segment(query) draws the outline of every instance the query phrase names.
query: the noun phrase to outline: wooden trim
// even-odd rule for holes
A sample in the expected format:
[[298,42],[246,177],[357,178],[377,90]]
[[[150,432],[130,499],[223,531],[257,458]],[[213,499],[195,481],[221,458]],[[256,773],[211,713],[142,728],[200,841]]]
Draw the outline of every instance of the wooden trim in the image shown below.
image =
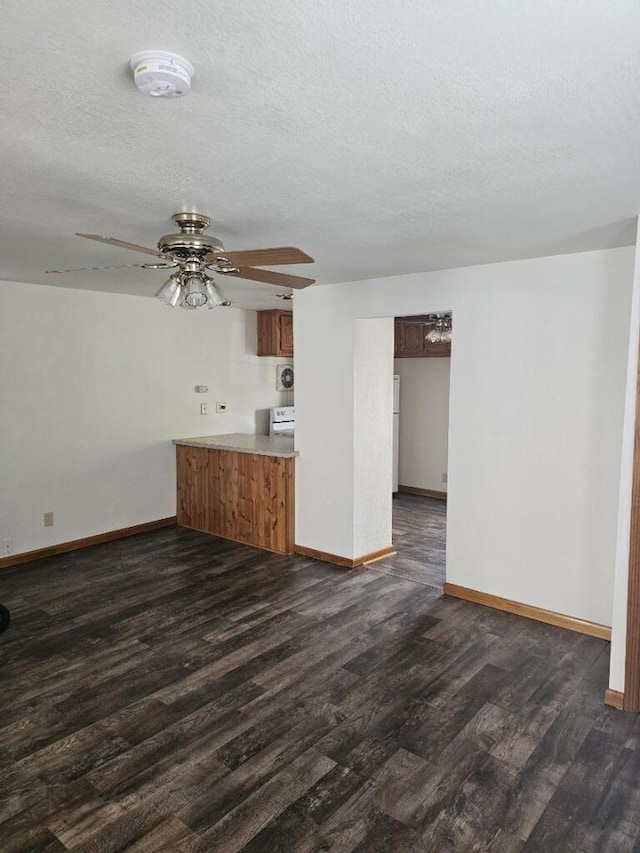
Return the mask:
[[443,589],[444,594],[459,598],[538,621],[607,640],[611,640],[611,628],[607,626],[537,607],[525,604],[458,585],[445,582]]
[[296,554],[309,557],[331,563],[348,568],[353,568],[373,562],[396,553],[394,547],[390,546],[352,559],[303,546],[295,545],[294,550]]
[[447,492],[402,485],[398,485],[398,491],[404,493],[433,498],[447,501]]
[[624,700],[623,710],[640,712],[640,358],[636,382],[636,400],[634,450],[633,457],[629,552],[625,667]]
[[393,555],[397,552],[393,546],[387,546],[387,547],[362,556],[355,561],[355,565],[366,565],[389,556]]
[[624,695],[622,692],[609,688],[605,691],[604,702],[605,704],[619,710],[624,710]]
[[107,532],[88,537],[65,542],[43,548],[5,557],[0,559],[0,569],[22,564],[68,552],[81,549],[150,531],[176,525],[176,517],[174,516]]
[[294,548],[295,553],[300,555],[309,557],[349,568],[353,568],[354,564],[353,560],[330,553],[309,548],[303,546],[295,545]]

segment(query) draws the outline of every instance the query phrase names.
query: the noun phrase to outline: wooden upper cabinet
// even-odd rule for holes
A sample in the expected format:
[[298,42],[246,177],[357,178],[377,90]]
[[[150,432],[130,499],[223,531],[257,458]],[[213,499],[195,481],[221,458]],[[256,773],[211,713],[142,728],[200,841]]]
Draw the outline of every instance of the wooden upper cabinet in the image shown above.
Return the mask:
[[293,322],[292,313],[288,312],[281,312],[278,319],[279,327],[279,337],[281,353],[278,354],[293,356]]
[[396,357],[420,356],[424,355],[425,345],[425,335],[426,333],[424,324],[416,323],[400,322],[396,320],[395,333],[395,353]]
[[395,358],[438,357],[449,357],[451,353],[451,344],[433,344],[426,341],[426,336],[433,326],[433,322],[421,317],[409,317],[405,318],[395,318]]
[[293,357],[293,320],[291,312],[275,309],[273,310],[257,311],[257,356]]

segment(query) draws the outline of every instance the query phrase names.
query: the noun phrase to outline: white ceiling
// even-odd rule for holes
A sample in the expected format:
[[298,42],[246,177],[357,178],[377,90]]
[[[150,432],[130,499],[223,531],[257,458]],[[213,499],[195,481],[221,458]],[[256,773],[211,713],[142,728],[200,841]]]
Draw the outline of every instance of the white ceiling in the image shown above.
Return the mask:
[[[640,208],[640,4],[635,0],[266,0],[162,3],[157,0],[94,0],[86,5],[66,0],[9,0],[3,7],[0,233],[0,279],[151,295],[165,276],[147,271],[46,276],[45,268],[143,262],[146,257],[74,237],[77,230],[107,234],[151,246],[171,229],[169,215],[192,208],[213,217],[212,231],[229,250],[295,244],[318,259],[315,266],[281,268],[325,283],[626,244],[633,240],[633,217]],[[132,53],[151,46],[182,53],[197,67],[191,95],[179,100],[152,99],[137,93],[127,62]],[[225,280],[222,285],[238,304],[255,307],[279,304],[273,287]]]

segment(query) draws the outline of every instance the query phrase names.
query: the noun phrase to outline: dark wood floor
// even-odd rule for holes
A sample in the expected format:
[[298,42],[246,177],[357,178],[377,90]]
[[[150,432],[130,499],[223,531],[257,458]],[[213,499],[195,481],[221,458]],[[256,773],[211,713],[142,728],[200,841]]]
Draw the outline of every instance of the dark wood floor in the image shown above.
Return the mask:
[[[603,642],[443,596],[435,586],[398,576],[390,559],[361,570],[342,570],[304,558],[283,558],[180,529],[166,529],[0,573],[0,600],[12,608],[13,625],[0,639],[0,851],[135,851],[139,853],[325,851],[498,851],[640,851],[640,728],[636,717],[605,708],[601,702],[607,679],[608,645]],[[408,549],[413,520],[402,533]]]
[[393,500],[393,543],[397,551],[393,557],[378,561],[375,566],[376,570],[441,589],[445,580],[446,548],[446,501],[403,493],[397,493]]

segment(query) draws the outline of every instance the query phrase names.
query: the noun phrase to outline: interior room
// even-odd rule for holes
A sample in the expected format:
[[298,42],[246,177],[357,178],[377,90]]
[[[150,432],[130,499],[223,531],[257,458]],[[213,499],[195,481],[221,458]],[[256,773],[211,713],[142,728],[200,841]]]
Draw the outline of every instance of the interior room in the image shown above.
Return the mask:
[[0,848],[4,853],[80,851],[202,853],[495,851],[501,853],[640,850],[640,468],[638,366],[640,335],[640,63],[640,8],[630,0],[423,3],[250,1],[207,6],[186,0],[170,13],[149,0],[50,4],[37,0],[4,8],[2,182],[0,216]]

